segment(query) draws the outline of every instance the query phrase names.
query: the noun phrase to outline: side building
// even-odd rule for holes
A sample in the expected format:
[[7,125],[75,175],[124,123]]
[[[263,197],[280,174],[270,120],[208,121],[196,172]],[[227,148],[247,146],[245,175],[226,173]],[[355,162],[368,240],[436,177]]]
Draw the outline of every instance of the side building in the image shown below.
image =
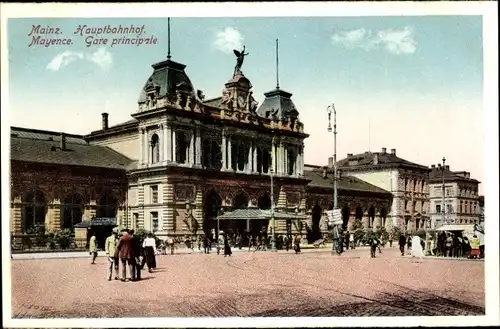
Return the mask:
[[431,169],[425,166],[414,163],[401,158],[396,155],[396,149],[392,149],[388,153],[386,148],[382,148],[381,152],[367,152],[359,154],[349,154],[337,163],[339,170],[345,175],[353,176],[385,190],[390,191],[393,197],[392,205],[387,216],[390,220],[385,223],[385,228],[397,227],[409,231],[416,231],[424,228],[425,223],[429,218],[429,206],[428,199],[429,195],[428,176]]
[[[451,171],[449,165],[443,166],[440,164],[431,166],[431,171],[429,175],[429,193],[431,224],[433,228],[437,228],[445,224],[479,224],[481,219],[481,208],[480,197],[478,194],[478,190],[480,182],[470,177],[470,173],[465,171]],[[443,198],[443,188],[445,193]],[[443,207],[443,199],[445,206]],[[444,215],[444,223],[443,220],[443,213]]]

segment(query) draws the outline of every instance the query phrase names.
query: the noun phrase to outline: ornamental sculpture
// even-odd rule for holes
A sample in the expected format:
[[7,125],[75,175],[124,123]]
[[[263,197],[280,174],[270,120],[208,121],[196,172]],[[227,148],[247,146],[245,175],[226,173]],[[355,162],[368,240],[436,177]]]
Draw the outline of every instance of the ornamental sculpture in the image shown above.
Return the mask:
[[249,55],[249,53],[245,53],[245,46],[243,46],[243,50],[240,52],[236,50],[233,50],[233,51],[237,58],[237,62],[235,67],[233,77],[237,75],[237,73],[241,73],[241,68],[243,64],[244,58],[245,56]]

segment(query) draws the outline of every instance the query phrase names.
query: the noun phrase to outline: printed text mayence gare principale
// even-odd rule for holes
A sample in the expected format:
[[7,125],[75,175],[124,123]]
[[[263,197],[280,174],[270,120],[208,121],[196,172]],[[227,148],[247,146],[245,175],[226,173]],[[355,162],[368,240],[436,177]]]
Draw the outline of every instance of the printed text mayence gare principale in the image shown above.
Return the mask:
[[[120,45],[133,45],[137,46],[144,45],[156,45],[158,42],[157,38],[152,35],[144,38],[145,32],[145,25],[140,26],[130,25],[108,25],[110,24],[99,27],[93,27],[86,25],[78,25],[73,33],[79,38],[82,37],[86,47],[101,45],[115,46]],[[36,25],[32,25],[32,28],[28,36],[32,38],[29,47],[36,46],[50,47],[51,46],[62,46],[74,45],[74,39],[62,36],[63,32],[59,27]]]

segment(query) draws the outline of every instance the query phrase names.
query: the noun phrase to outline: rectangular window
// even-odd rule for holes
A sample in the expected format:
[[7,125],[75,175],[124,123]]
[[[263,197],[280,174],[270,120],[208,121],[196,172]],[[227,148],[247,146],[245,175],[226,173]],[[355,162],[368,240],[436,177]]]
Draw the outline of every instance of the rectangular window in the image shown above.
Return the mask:
[[152,187],[151,185],[151,203],[153,204],[157,204],[158,202],[158,187],[157,185],[153,185]]
[[473,213],[476,214],[476,206],[474,206],[473,209]]
[[438,204],[436,206],[436,213],[441,213],[441,206],[442,205]]
[[133,228],[137,229],[139,225],[139,214],[137,213],[133,213]]
[[154,232],[158,231],[158,212],[151,212],[151,231]]
[[453,214],[453,209],[451,204],[447,204],[446,207],[447,205],[447,213],[451,214],[452,212]]

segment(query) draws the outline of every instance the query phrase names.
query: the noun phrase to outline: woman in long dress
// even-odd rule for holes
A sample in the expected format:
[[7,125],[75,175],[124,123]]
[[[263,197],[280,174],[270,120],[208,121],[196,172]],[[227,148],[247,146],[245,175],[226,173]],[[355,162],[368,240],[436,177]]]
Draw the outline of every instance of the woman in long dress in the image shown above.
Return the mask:
[[421,240],[419,236],[414,236],[412,239],[411,245],[412,247],[411,251],[412,257],[417,257],[421,259],[424,255],[423,256],[423,251],[421,243]]
[[149,234],[143,243],[144,252],[145,260],[146,258],[146,263],[148,267],[148,271],[152,273],[152,270],[156,268],[156,261],[155,257],[156,251],[156,242],[154,238],[153,239],[152,234]]

